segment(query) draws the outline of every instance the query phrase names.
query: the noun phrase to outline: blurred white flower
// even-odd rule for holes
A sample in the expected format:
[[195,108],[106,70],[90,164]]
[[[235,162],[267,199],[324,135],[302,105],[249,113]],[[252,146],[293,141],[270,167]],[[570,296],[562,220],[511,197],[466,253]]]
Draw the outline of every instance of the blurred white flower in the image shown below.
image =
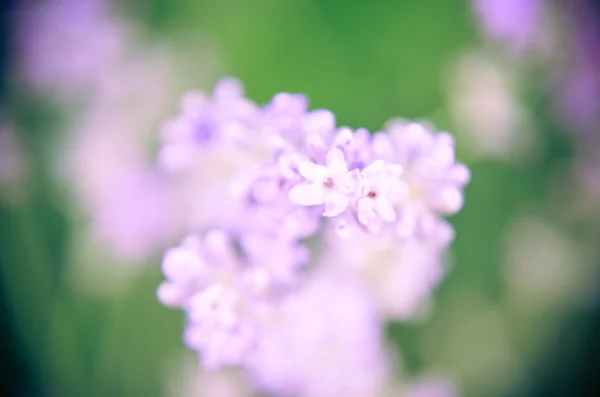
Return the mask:
[[171,369],[171,374],[168,379],[166,396],[171,397],[251,397],[256,395],[252,390],[250,385],[241,372],[233,370],[206,371],[200,368],[196,360],[183,360]]
[[442,251],[428,244],[415,239],[403,241],[388,235],[371,235],[364,233],[354,233],[345,239],[339,239],[335,234],[327,241],[328,249],[321,260],[321,265],[337,267],[353,275],[362,285],[377,307],[384,315],[397,319],[409,320],[426,308],[430,295],[444,275],[445,271]]
[[460,140],[474,155],[506,160],[520,160],[531,154],[534,148],[535,132],[533,123],[528,109],[519,102],[517,87],[517,77],[514,71],[491,56],[481,52],[469,51],[460,55],[449,67],[446,80],[448,103],[453,121],[457,125],[456,132]]
[[32,89],[62,101],[71,101],[85,100],[87,95],[99,88],[105,75],[119,60],[126,51],[128,41],[132,35],[131,26],[118,23],[109,6],[109,2],[98,0],[54,0],[46,2],[25,2],[17,15],[18,39],[17,51],[19,56],[18,69],[20,76]]
[[594,284],[595,277],[589,277],[593,266],[582,245],[573,242],[557,228],[544,219],[531,216],[515,219],[506,231],[504,238],[504,255],[501,271],[509,290],[507,295],[517,309],[538,313],[549,310],[559,311],[572,305],[585,302],[597,288]]

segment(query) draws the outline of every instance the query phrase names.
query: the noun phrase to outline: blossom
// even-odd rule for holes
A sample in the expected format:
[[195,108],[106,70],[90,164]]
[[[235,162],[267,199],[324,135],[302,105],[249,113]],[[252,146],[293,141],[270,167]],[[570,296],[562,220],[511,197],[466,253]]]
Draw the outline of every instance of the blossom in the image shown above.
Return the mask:
[[21,10],[18,21],[18,34],[19,70],[25,82],[39,92],[52,95],[56,98],[69,101],[81,99],[100,88],[105,74],[119,61],[126,49],[131,33],[114,19],[106,2],[91,0],[57,0],[38,4],[24,6]]
[[162,266],[167,280],[158,289],[158,297],[165,304],[185,309],[188,322],[185,333],[185,339],[188,346],[199,352],[204,366],[211,369],[241,363],[253,348],[257,337],[257,325],[268,310],[265,300],[269,284],[266,274],[259,268],[244,265],[241,258],[237,255],[229,237],[221,231],[216,230],[208,233],[204,239],[190,237],[180,246],[169,250],[165,255]]
[[466,143],[465,147],[475,154],[503,160],[524,159],[534,153],[535,128],[529,111],[524,105],[518,95],[515,78],[518,74],[506,64],[484,52],[470,50],[458,56],[448,70],[447,89],[449,107],[454,124],[458,126],[459,135]]
[[[446,132],[435,132],[424,124],[395,122],[373,136],[365,129],[336,128],[333,113],[322,109],[309,111],[306,96],[279,92],[266,106],[259,106],[244,98],[240,83],[227,79],[218,84],[211,96],[196,92],[185,97],[180,114],[170,120],[162,131],[159,167],[184,188],[182,211],[189,214],[189,236],[180,247],[169,249],[162,260],[165,280],[157,292],[162,303],[184,309],[186,316],[185,343],[200,354],[204,368],[215,369],[230,365],[242,368],[262,391],[284,396],[353,396],[378,395],[389,370],[380,329],[386,318],[409,319],[418,312],[444,274],[442,255],[454,232],[443,216],[457,212],[463,204],[463,189],[470,179],[468,168],[455,162],[453,138]],[[345,230],[348,238],[342,241],[331,230]]]
[[338,274],[327,272],[318,272],[300,290],[283,301],[273,321],[266,330],[255,354],[246,367],[261,389],[277,395],[306,397],[331,396],[361,396],[374,395],[387,376],[387,359],[384,353],[379,319],[360,287],[351,280]]
[[355,279],[362,287],[368,298],[383,317],[399,320],[408,320],[414,318],[426,305],[431,294],[445,273],[443,250],[416,239],[404,241],[388,228],[386,233],[371,234],[353,233],[345,239],[339,239],[331,228],[326,233],[325,238],[327,249],[318,261],[319,267],[334,268]]
[[440,245],[447,245],[452,237],[451,227],[443,220],[442,215],[454,214],[459,211],[463,203],[463,189],[470,179],[470,173],[467,167],[454,161],[454,140],[447,132],[434,133],[424,124],[394,120],[388,124],[387,133],[376,134],[373,139],[374,150],[385,160],[402,167],[401,186],[392,192],[390,199],[396,211],[397,218],[394,226],[398,235],[404,237],[416,237],[433,241]]
[[241,371],[230,370],[226,369],[218,371],[204,371],[196,362],[186,359],[169,369],[167,384],[165,395],[169,396],[190,397],[216,396],[223,397],[251,397],[255,395],[249,382]]
[[114,181],[110,188],[101,196],[97,200],[92,219],[91,229],[101,244],[109,248],[115,258],[128,262],[144,260],[159,247],[165,247],[179,231],[181,223],[179,213],[173,207],[176,203],[173,193],[168,187],[168,181],[149,170],[142,169],[128,172]]
[[363,170],[362,174],[363,178],[363,186],[361,198],[357,200],[357,211],[358,221],[362,224],[372,229],[376,228],[379,220],[391,222],[396,221],[396,212],[390,199],[390,195],[394,188],[398,189],[399,177],[402,171],[401,166],[390,164],[380,160],[376,160]]
[[488,35],[497,40],[504,42],[510,46],[513,51],[519,52],[525,49],[532,41],[542,12],[544,3],[543,0],[474,0],[474,8],[477,15],[481,22],[483,28]]
[[307,161],[301,164],[298,170],[301,175],[306,178],[309,182],[297,184],[289,191],[290,199],[294,203],[306,206],[325,204],[324,216],[336,216],[346,209],[352,198],[357,195],[360,188],[360,176],[357,170],[348,172],[348,167],[344,159],[344,155],[340,149],[334,148],[327,153],[326,162],[326,166],[320,165]]

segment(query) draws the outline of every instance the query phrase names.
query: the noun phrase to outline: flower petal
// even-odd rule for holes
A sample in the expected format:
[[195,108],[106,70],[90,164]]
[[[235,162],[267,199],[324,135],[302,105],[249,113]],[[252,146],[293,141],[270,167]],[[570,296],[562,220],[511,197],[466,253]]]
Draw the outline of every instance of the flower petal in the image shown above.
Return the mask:
[[326,159],[327,167],[331,175],[335,175],[343,173],[348,172],[348,168],[345,159],[345,157],[341,149],[335,148],[328,152]]
[[343,212],[347,207],[350,201],[348,197],[338,192],[329,192],[325,198],[325,211],[323,212],[323,216],[330,217],[336,216]]
[[327,178],[328,172],[327,168],[323,166],[314,163],[310,161],[304,161],[298,166],[298,170],[301,175],[308,180],[311,181],[319,182]]

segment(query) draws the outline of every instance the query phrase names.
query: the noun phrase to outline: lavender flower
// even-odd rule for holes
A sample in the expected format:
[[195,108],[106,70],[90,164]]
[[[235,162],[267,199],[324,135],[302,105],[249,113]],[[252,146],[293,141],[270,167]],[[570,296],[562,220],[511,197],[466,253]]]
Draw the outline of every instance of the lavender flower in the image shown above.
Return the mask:
[[327,153],[326,160],[326,166],[316,164],[310,161],[303,162],[298,168],[298,172],[310,182],[296,184],[290,191],[290,200],[294,203],[306,206],[325,204],[324,216],[334,216],[338,215],[346,209],[352,199],[357,196],[360,190],[360,173],[356,170],[349,172],[343,153],[340,149],[334,148]]
[[543,0],[474,0],[474,7],[484,29],[488,35],[497,40],[506,43],[513,51],[520,52],[524,50],[533,40],[543,7]]
[[98,89],[103,81],[103,76],[118,60],[123,55],[129,33],[112,18],[107,2],[96,0],[55,0],[48,2],[40,2],[34,6],[29,5],[22,8],[18,25],[20,32],[19,39],[20,63],[19,71],[23,73],[24,80],[37,91],[54,95],[57,99],[70,100],[80,99],[91,91]]
[[330,230],[326,240],[327,249],[319,260],[320,267],[333,267],[352,277],[359,283],[374,306],[384,317],[402,320],[411,319],[423,309],[431,293],[443,277],[445,270],[441,249],[415,239],[404,241],[390,231],[385,234],[364,234],[354,233],[345,239],[340,239]]
[[168,280],[158,289],[159,300],[168,305],[181,307],[187,310],[188,325],[186,329],[185,338],[188,346],[200,352],[203,365],[207,368],[216,368],[226,365],[234,365],[242,363],[248,353],[255,347],[257,326],[268,310],[266,298],[268,290],[268,279],[265,272],[259,267],[244,266],[234,249],[232,243],[226,234],[220,231],[210,231],[203,240],[192,237],[185,240],[182,246],[172,249],[167,252],[163,261],[163,271]]
[[387,360],[383,352],[379,319],[358,285],[338,274],[320,272],[308,281],[298,293],[292,294],[283,302],[264,334],[256,354],[251,358],[248,368],[260,388],[276,395],[309,397],[328,396],[373,396],[383,383],[387,374]]
[[[279,93],[263,108],[244,98],[240,83],[227,79],[217,85],[211,98],[201,92],[185,96],[180,114],[168,122],[163,131],[158,165],[185,191],[183,209],[189,216],[190,235],[182,245],[166,252],[162,267],[167,280],[157,291],[161,302],[184,309],[187,320],[185,340],[189,347],[199,352],[204,367],[213,369],[233,365],[246,369],[261,390],[285,396],[353,396],[378,395],[388,372],[388,360],[382,352],[381,325],[386,317],[406,319],[415,314],[443,275],[442,255],[454,232],[442,216],[458,212],[463,203],[463,189],[471,177],[466,166],[455,163],[453,138],[447,133],[435,133],[423,124],[394,121],[386,131],[373,136],[365,129],[336,128],[334,114],[325,110],[309,111],[304,95]],[[348,238],[340,239],[330,230],[339,230],[343,225]]]

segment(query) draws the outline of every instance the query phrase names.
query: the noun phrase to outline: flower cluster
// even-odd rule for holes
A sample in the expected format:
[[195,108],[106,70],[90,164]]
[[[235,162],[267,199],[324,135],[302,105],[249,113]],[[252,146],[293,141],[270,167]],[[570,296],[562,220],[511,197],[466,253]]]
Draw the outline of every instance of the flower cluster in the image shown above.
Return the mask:
[[162,268],[167,279],[158,290],[161,302],[185,309],[187,322],[185,339],[188,346],[199,352],[204,367],[240,366],[248,371],[263,390],[282,395],[349,395],[347,379],[354,379],[360,395],[374,395],[385,377],[388,360],[384,357],[380,325],[388,318],[404,319],[413,316],[443,275],[442,255],[453,238],[453,229],[442,217],[459,211],[463,203],[463,189],[470,179],[469,169],[455,161],[453,137],[424,124],[398,120],[390,121],[385,130],[372,134],[364,129],[337,128],[334,115],[326,110],[310,110],[304,95],[280,93],[262,108],[244,97],[240,83],[230,79],[219,82],[211,97],[197,91],[184,96],[180,115],[167,122],[161,134],[162,145],[158,157],[159,167],[187,192],[181,203],[190,234],[181,245],[166,252]]

